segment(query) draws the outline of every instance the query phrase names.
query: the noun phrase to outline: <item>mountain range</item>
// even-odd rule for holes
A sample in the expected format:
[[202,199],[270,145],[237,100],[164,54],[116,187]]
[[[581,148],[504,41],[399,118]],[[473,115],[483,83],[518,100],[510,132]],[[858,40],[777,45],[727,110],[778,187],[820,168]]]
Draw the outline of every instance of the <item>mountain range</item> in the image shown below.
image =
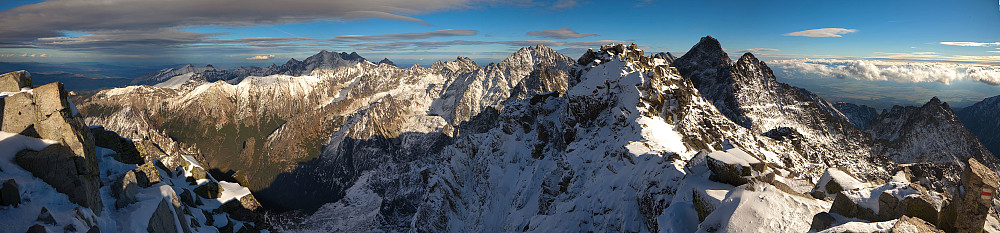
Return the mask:
[[[668,53],[647,54],[636,45],[606,45],[573,59],[543,45],[522,48],[501,62],[481,65],[464,56],[427,66],[397,67],[387,59],[374,64],[355,53],[321,52],[302,61],[293,59],[281,66],[241,67],[230,71],[187,65],[148,74],[131,81],[136,85],[69,97],[86,125],[95,125],[142,145],[150,160],[173,166],[185,161],[205,168],[215,180],[233,179],[250,191],[269,218],[240,222],[246,230],[263,226],[272,231],[315,232],[586,232],[791,232],[887,229],[908,223],[948,229],[950,209],[960,209],[964,172],[985,167],[994,177],[1000,163],[982,139],[996,133],[996,97],[957,112],[935,97],[922,107],[897,107],[882,111],[846,103],[831,103],[807,90],[780,83],[766,63],[747,52],[734,62],[715,38],[704,37],[679,59]],[[879,207],[889,200],[883,191],[898,198],[899,212]],[[1000,221],[993,215],[983,216],[987,229],[1000,230]],[[907,209],[918,204],[929,205],[933,215]],[[184,217],[205,226],[200,218]]]

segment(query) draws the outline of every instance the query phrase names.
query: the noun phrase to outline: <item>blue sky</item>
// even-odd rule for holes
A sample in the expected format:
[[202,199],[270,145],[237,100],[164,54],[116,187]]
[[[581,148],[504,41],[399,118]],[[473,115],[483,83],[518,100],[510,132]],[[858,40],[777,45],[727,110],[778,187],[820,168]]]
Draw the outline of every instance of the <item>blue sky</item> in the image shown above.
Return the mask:
[[[438,60],[466,56],[484,64],[501,60],[521,47],[543,43],[575,58],[587,49],[614,42],[636,43],[649,52],[669,51],[680,57],[705,34],[717,38],[733,58],[750,51],[767,60],[819,59],[920,61],[947,64],[981,64],[987,72],[979,72],[978,80],[993,87],[1000,83],[1000,2],[991,0],[910,1],[656,1],[519,0],[515,1],[432,0],[332,1],[308,0],[276,1],[259,0],[89,1],[84,0],[30,1],[5,0],[0,5],[0,61],[57,63],[92,62],[139,64],[199,64],[234,65],[283,63],[290,58],[302,59],[321,50],[356,52],[373,61],[386,57],[401,65],[418,64],[426,65]],[[903,82],[934,82],[951,85],[938,79],[918,81],[883,74],[873,79]],[[967,72],[970,67],[949,67],[959,73]],[[831,66],[856,63],[826,62]],[[878,68],[887,68],[894,64],[880,64]],[[867,78],[841,77],[871,81]],[[838,67],[849,71],[854,67]]]

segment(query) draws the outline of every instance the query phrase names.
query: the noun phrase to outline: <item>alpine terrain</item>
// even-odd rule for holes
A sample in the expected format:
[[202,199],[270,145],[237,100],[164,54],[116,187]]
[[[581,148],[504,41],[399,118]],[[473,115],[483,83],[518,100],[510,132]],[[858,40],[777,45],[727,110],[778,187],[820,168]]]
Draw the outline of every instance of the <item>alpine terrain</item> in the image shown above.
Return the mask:
[[[0,153],[0,181],[15,180],[16,204],[0,206],[0,215],[10,214],[11,233],[40,228],[51,231],[181,232],[739,232],[1000,232],[995,200],[1000,162],[988,148],[997,143],[988,137],[996,132],[997,97],[955,113],[936,97],[923,106],[897,106],[880,113],[866,106],[830,102],[807,90],[779,82],[766,62],[747,52],[734,61],[715,38],[705,36],[680,58],[668,53],[648,53],[636,45],[610,44],[571,58],[543,45],[522,48],[498,63],[478,64],[467,56],[423,66],[399,67],[386,58],[376,64],[355,53],[321,52],[301,61],[292,59],[282,65],[226,70],[188,65],[163,70],[134,79],[131,86],[74,95],[57,86],[32,87],[27,72],[6,74],[0,82],[4,106]],[[0,204],[9,203],[5,183]],[[41,163],[60,164],[47,170]]]

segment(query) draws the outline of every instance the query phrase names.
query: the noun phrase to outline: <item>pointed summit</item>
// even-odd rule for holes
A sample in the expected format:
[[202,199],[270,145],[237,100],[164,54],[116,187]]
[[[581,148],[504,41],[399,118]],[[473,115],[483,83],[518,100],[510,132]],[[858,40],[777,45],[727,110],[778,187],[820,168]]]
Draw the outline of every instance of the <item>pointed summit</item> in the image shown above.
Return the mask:
[[384,58],[384,59],[378,62],[377,64],[385,64],[393,66],[396,66],[396,64],[395,64],[390,60],[388,58]]

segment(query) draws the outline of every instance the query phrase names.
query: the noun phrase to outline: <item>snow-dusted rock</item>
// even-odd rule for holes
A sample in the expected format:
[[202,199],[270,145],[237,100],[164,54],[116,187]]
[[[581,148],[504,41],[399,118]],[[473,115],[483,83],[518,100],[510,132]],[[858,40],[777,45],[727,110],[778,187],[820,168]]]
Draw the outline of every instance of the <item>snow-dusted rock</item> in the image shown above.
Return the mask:
[[0,75],[0,92],[20,92],[24,88],[34,88],[31,79],[31,75],[26,71],[22,70],[20,71],[11,72]]

